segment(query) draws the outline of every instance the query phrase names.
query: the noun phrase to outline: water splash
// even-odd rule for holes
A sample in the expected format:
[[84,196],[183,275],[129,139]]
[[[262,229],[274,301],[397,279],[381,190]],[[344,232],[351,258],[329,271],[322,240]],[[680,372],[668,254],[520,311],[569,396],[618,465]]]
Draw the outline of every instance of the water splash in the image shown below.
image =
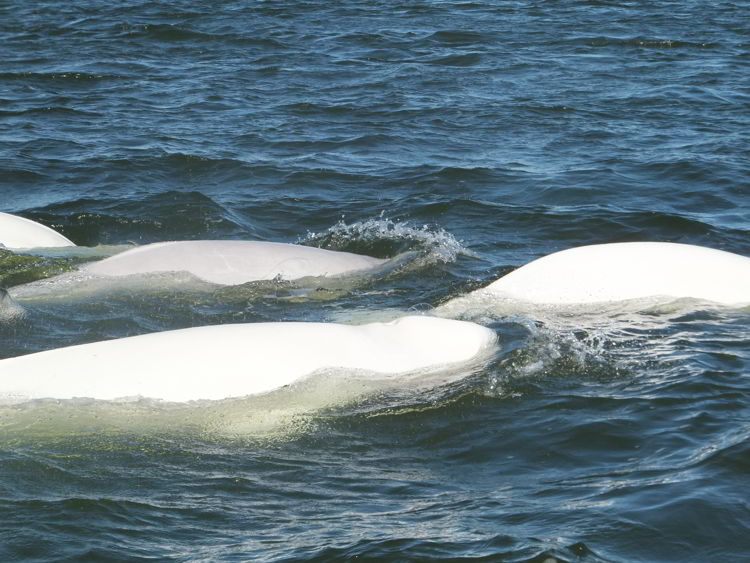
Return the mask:
[[[513,395],[540,384],[544,386],[573,384],[578,395],[590,392],[597,397],[644,397],[664,393],[663,389],[704,375],[707,366],[724,366],[727,373],[742,362],[742,354],[749,336],[747,315],[743,311],[713,310],[684,311],[670,308],[668,315],[664,310],[615,314],[609,317],[547,316],[544,320],[521,317],[507,318],[500,323],[504,353],[492,367],[485,392],[491,396]],[[712,367],[715,375],[723,372]]]
[[490,391],[494,393],[503,388],[502,383],[524,381],[537,381],[552,378],[556,379],[574,377],[577,381],[584,380],[609,381],[627,375],[633,367],[629,361],[629,354],[618,354],[619,349],[638,347],[640,343],[625,334],[617,334],[593,327],[581,328],[559,325],[549,325],[524,319],[516,320],[527,332],[527,336],[519,346],[512,349],[498,362],[498,372],[490,381]]
[[297,242],[301,244],[334,250],[366,254],[378,257],[389,257],[408,252],[416,252],[413,265],[420,267],[453,262],[460,255],[475,256],[461,242],[444,229],[425,224],[416,227],[407,221],[394,221],[382,215],[378,218],[359,221],[349,224],[342,219],[327,230],[319,232],[309,232]]

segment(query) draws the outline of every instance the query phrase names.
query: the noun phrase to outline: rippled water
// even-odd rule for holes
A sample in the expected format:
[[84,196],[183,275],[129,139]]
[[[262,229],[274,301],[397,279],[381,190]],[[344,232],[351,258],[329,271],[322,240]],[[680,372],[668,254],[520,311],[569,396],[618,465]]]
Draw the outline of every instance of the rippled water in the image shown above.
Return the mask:
[[[149,332],[218,323],[288,320],[357,322],[425,311],[481,286],[538,256],[580,244],[657,239],[703,245],[750,256],[750,105],[747,3],[574,1],[464,2],[152,2],[17,2],[0,2],[0,210],[35,219],[90,249],[30,255],[0,250],[0,282],[10,293],[0,299],[0,357]],[[746,561],[750,550],[749,462],[750,458],[750,317],[747,310],[718,309],[690,302],[586,316],[511,315],[476,310],[471,318],[496,330],[502,349],[491,362],[443,385],[366,386],[343,375],[313,378],[266,396],[192,405],[47,401],[0,407],[0,556],[5,560],[307,561],[473,559],[492,561]],[[312,289],[272,282],[218,290],[177,275],[137,289],[59,287],[44,293],[44,280],[132,244],[181,239],[238,239],[292,242],[383,257],[409,252],[406,264],[382,276]]]

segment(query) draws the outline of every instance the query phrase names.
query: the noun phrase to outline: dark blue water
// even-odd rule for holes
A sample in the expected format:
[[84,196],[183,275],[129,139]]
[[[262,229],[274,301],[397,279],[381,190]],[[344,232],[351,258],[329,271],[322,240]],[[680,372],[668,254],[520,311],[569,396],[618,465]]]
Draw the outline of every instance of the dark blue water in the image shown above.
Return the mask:
[[[655,240],[699,244],[750,256],[750,33],[747,2],[496,1],[348,2],[28,2],[0,1],[0,208],[54,227],[78,244],[91,247],[183,239],[238,239],[294,242],[385,257],[411,249],[419,257],[407,268],[378,280],[298,297],[284,285],[202,293],[167,291],[25,302],[26,317],[0,323],[0,357],[109,338],[197,325],[275,320],[360,320],[395,310],[424,311],[485,284],[538,256],[578,245],[618,241]],[[677,308],[596,319],[475,318],[496,330],[503,348],[491,364],[464,380],[434,389],[391,389],[338,401],[334,383],[318,382],[257,401],[185,407],[47,402],[0,408],[0,559],[31,561],[231,561],[466,560],[524,562],[583,561],[748,561],[750,555],[750,318],[747,311]],[[0,283],[10,289],[72,268],[84,257],[25,256],[0,249]]]

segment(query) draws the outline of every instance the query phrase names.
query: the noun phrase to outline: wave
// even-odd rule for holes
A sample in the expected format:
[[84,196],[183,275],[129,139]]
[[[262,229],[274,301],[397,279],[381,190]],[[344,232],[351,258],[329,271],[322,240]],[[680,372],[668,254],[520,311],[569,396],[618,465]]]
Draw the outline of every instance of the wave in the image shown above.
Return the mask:
[[51,105],[49,106],[39,107],[16,110],[0,110],[0,118],[5,117],[12,117],[26,115],[34,115],[41,114],[47,116],[54,114],[59,114],[74,117],[74,116],[99,117],[103,114],[96,112],[87,111],[63,106],[57,106]]
[[443,45],[458,46],[470,46],[483,43],[494,38],[493,34],[488,34],[479,32],[454,29],[452,30],[448,29],[435,32],[426,37],[426,40]]
[[703,42],[661,38],[651,38],[642,36],[630,37],[625,38],[612,36],[585,36],[569,39],[566,43],[596,48],[607,47],[642,48],[647,49],[717,49],[723,46],[719,43],[709,41]]
[[47,176],[39,172],[22,168],[16,168],[0,167],[0,176],[10,183],[24,183],[22,184],[39,182],[47,178]]
[[120,36],[132,39],[137,38],[144,38],[167,43],[182,43],[189,44],[194,43],[217,42],[260,47],[267,49],[284,49],[284,43],[269,37],[259,37],[252,35],[240,33],[231,27],[226,26],[221,30],[201,31],[180,25],[168,23],[155,23],[150,24],[134,25],[124,24],[117,27]]
[[479,53],[464,53],[466,54],[440,56],[431,58],[421,61],[430,64],[442,66],[457,67],[467,67],[476,65],[481,62],[483,56]]
[[122,75],[115,75],[95,74],[82,71],[68,71],[36,72],[24,71],[22,72],[6,72],[0,73],[0,80],[16,81],[17,80],[27,81],[50,82],[54,83],[59,82],[67,82],[88,83],[112,80],[122,80],[128,78]]
[[[346,562],[359,559],[368,560],[395,560],[422,561],[439,560],[447,557],[455,561],[512,561],[522,563],[563,563],[575,561],[590,563],[610,563],[610,559],[600,557],[583,542],[576,542],[566,546],[564,541],[550,542],[543,542],[537,539],[524,542],[504,534],[499,534],[489,538],[484,535],[475,538],[468,534],[461,538],[439,539],[433,536],[422,536],[415,534],[400,536],[391,532],[387,539],[362,539],[350,545],[342,546],[328,546],[303,550],[298,547],[287,555],[292,560],[304,562]],[[442,508],[449,513],[453,507],[436,504],[433,509]],[[558,543],[562,545],[538,545],[547,543]]]
[[[82,198],[58,203],[27,213],[33,219],[55,224],[57,229],[80,246],[139,244],[169,240],[256,238],[251,223],[199,191],[164,191],[159,193],[130,194],[126,197],[110,197]],[[177,157],[178,162],[184,162],[181,157]]]

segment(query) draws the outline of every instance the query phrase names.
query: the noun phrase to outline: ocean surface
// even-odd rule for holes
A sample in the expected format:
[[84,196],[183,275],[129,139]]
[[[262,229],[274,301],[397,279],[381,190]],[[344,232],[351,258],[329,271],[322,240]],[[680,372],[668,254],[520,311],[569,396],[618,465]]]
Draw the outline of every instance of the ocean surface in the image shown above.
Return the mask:
[[[68,345],[191,326],[260,321],[329,321],[356,323],[430,311],[542,255],[575,246],[624,241],[667,241],[701,245],[750,256],[750,5],[746,2],[577,0],[475,1],[78,1],[65,2],[2,0],[0,9],[0,209],[49,225],[83,247],[72,252],[20,253],[1,249],[0,359]],[[402,385],[363,389],[343,375],[314,378],[261,397],[204,403],[43,401],[0,406],[0,561],[270,561],[745,562],[750,556],[750,311],[679,303],[597,315],[509,314],[486,309],[462,316],[496,330],[501,348],[495,357],[463,378],[433,387]],[[134,244],[187,239],[234,239],[288,242],[383,257],[409,252],[409,263],[383,276],[311,289],[281,281],[226,288],[197,287],[184,275],[140,289],[83,293],[61,286],[48,296],[24,297],[23,288]]]

